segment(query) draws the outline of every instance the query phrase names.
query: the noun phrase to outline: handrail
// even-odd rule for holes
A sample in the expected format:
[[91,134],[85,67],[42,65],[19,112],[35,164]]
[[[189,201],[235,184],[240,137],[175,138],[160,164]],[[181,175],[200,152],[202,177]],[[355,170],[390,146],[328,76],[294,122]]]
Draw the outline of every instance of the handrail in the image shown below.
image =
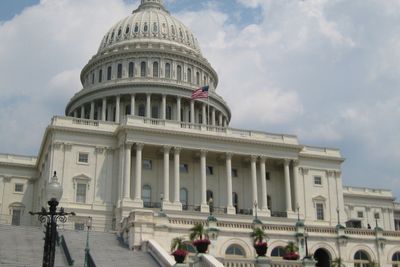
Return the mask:
[[167,253],[155,240],[148,240],[147,242],[147,246],[149,254],[153,256],[153,257],[157,262],[160,266],[167,267],[171,267],[175,265],[175,261],[172,256]]
[[207,267],[224,267],[224,265],[214,257],[208,254],[199,254],[199,257],[202,263],[203,263],[202,266]]
[[62,248],[68,264],[69,266],[73,266],[74,264],[74,260],[72,258],[67,245],[65,239],[63,235],[61,235],[60,239],[60,243]]
[[91,251],[87,251],[88,261],[88,267],[97,267],[94,261],[90,252]]

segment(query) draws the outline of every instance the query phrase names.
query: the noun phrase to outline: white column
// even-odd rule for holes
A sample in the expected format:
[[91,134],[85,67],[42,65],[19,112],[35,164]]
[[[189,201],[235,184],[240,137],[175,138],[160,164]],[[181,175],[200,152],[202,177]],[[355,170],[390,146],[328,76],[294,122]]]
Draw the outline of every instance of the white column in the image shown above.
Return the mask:
[[215,126],[216,124],[216,116],[215,109],[213,106],[211,113],[212,118],[211,116],[212,125]]
[[[299,166],[299,162],[297,160],[293,161],[293,181],[294,203],[296,211],[298,206],[300,208],[299,196],[298,189],[299,191],[298,184],[298,180],[299,174],[298,176],[299,169],[298,164]],[[328,179],[332,179],[329,176],[328,174]],[[331,205],[333,204],[333,198],[332,200]],[[332,218],[331,219],[332,221]]]
[[201,150],[200,168],[201,174],[201,212],[209,212],[209,207],[207,203],[207,198],[206,193],[207,189],[206,184],[206,153],[208,153],[204,150]]
[[85,119],[85,108],[83,104],[81,107],[81,118]]
[[74,111],[74,115],[73,115],[76,119],[78,116],[78,112],[76,108]]
[[135,183],[135,202],[140,203],[143,205],[143,202],[141,198],[142,170],[142,156],[143,144],[138,143],[137,145],[136,143],[136,164]]
[[162,95],[162,100],[161,115],[161,119],[166,120],[166,95]]
[[286,211],[288,212],[292,212],[292,208],[291,193],[290,175],[289,168],[289,161],[290,160],[286,159],[284,161],[284,169],[285,187],[286,206]]
[[202,124],[205,125],[206,125],[207,121],[206,106],[205,102],[204,104],[203,102],[202,109]]
[[224,117],[223,120],[223,127],[227,127],[228,126],[228,122],[226,117]]
[[221,111],[219,114],[219,121],[218,119],[219,123],[219,126],[223,126],[223,120],[222,122],[223,118]]
[[169,156],[170,148],[169,146],[165,146],[164,149],[164,164],[163,173],[164,180],[163,199],[163,206],[164,204],[164,203],[168,203],[170,202],[169,193]]
[[125,144],[124,151],[125,156],[125,160],[124,169],[125,167],[124,176],[124,188],[123,193],[124,199],[130,199],[130,189],[131,169],[131,149],[132,145],[130,144]]
[[94,101],[91,102],[90,113],[90,119],[93,120],[94,120],[94,115],[95,111],[94,113],[95,109],[95,105]]
[[268,211],[267,195],[267,191],[266,172],[266,159],[265,157],[261,157],[260,160],[260,170],[261,184],[262,198],[261,209],[264,211]]
[[115,118],[115,122],[119,123],[120,121],[120,96],[118,96],[120,95],[116,96],[116,104],[115,113],[116,111]]
[[227,214],[235,214],[236,212],[235,208],[233,207],[232,194],[232,165],[231,163],[232,155],[231,153],[227,153],[226,156],[226,164],[227,182]]
[[147,94],[146,97],[146,116],[147,118],[151,118],[151,94]]
[[106,114],[107,102],[106,98],[103,98],[102,103],[102,110],[101,117],[102,115],[101,119],[102,121],[106,121]]
[[190,123],[195,123],[195,113],[194,104],[194,100],[191,100],[190,103]]
[[129,114],[134,115],[135,115],[135,94],[132,94],[131,97],[131,113]]
[[252,188],[252,200],[253,210],[253,214],[255,214],[255,209],[254,204],[257,204],[257,210],[258,208],[258,203],[257,182],[256,165],[256,161],[257,157],[255,156],[251,156],[251,170]]
[[176,111],[177,117],[176,119],[179,123],[181,120],[181,97],[177,97],[177,113]]
[[174,204],[180,204],[180,148],[174,148]]

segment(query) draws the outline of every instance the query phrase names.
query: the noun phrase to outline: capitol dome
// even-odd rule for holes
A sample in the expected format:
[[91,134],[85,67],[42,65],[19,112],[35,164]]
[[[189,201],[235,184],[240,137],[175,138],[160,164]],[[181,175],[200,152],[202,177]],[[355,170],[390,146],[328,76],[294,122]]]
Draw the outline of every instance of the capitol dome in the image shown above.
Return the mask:
[[173,44],[189,50],[194,53],[200,53],[198,42],[191,30],[178,20],[170,15],[168,11],[165,9],[161,0],[142,0],[142,5],[129,16],[116,23],[105,35],[102,40],[99,50],[100,52],[106,49],[127,43],[133,42],[137,43],[144,42],[151,40],[169,45],[169,44]]
[[[162,0],[141,0],[141,4],[132,14],[116,23],[103,37],[97,52],[89,61],[81,72],[82,89],[72,97],[66,108],[66,115],[78,118],[93,120],[99,120],[120,123],[128,116],[144,117],[150,119],[170,120],[192,124],[204,124],[219,127],[227,127],[231,117],[231,112],[223,98],[216,93],[218,82],[218,75],[209,62],[203,57],[197,40],[191,30],[167,11]],[[191,99],[193,91],[202,87],[207,87],[209,91],[209,99]]]

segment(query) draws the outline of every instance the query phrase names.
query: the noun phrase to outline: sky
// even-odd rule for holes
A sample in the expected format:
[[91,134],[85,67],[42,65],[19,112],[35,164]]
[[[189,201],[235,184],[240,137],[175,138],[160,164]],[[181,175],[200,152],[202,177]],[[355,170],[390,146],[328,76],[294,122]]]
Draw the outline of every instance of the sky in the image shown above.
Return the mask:
[[[339,148],[346,161],[341,165],[344,185],[392,189],[395,195],[400,198],[400,0],[165,0],[165,5],[172,14],[191,28],[199,40],[203,54],[208,59],[219,75],[218,93],[227,101],[232,111],[231,127],[297,135],[301,143],[314,146]],[[43,134],[53,115],[63,115],[65,106],[71,97],[82,88],[79,79],[80,70],[96,52],[103,36],[117,21],[129,15],[138,5],[138,0],[1,0],[0,8],[0,153],[37,155]]]

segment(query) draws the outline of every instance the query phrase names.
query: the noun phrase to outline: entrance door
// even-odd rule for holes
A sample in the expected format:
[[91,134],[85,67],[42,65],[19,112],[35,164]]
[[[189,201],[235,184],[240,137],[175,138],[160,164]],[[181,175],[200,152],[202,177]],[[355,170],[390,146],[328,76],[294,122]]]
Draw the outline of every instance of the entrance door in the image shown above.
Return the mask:
[[331,261],[329,253],[324,249],[320,248],[321,249],[316,250],[314,254],[314,257],[317,262],[316,266],[319,267],[330,267],[331,265]]
[[17,209],[13,209],[12,216],[12,225],[14,225],[19,226],[20,224],[21,210]]

